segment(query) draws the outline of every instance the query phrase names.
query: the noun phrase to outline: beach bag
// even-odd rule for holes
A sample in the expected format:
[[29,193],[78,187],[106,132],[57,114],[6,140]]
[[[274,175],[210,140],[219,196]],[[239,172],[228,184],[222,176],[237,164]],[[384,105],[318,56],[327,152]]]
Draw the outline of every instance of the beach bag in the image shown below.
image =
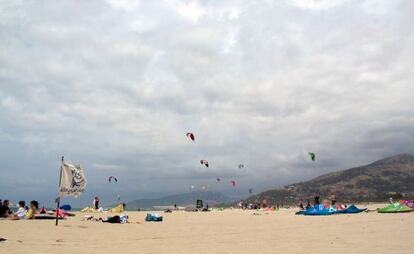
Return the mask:
[[64,205],[63,205],[59,208],[66,211],[71,211],[72,209],[72,207],[70,205],[66,204]]
[[152,214],[148,213],[145,219],[145,221],[150,222],[161,222],[163,221],[163,217],[160,215],[156,214]]

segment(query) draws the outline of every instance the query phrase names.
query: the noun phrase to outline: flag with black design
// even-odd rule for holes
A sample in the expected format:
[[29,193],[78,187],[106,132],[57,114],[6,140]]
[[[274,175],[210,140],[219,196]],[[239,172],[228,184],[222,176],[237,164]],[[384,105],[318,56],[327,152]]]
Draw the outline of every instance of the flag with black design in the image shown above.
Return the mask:
[[59,188],[58,197],[69,196],[79,197],[85,190],[86,184],[87,186],[87,181],[85,177],[84,172],[80,165],[73,165],[62,161],[61,170],[61,176]]

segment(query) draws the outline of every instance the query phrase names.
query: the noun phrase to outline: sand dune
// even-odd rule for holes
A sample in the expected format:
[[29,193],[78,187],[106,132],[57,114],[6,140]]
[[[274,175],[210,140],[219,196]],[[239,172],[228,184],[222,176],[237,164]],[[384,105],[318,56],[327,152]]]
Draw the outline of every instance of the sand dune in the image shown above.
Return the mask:
[[[9,240],[0,244],[1,253],[104,253],[331,253],[413,253],[412,247],[414,231],[414,213],[398,214],[379,214],[375,212],[352,215],[338,215],[323,217],[311,217],[294,215],[294,209],[281,209],[280,211],[268,213],[261,212],[260,215],[253,215],[254,211],[229,210],[206,213],[176,212],[164,215],[164,223],[144,223],[145,212],[129,212],[132,221],[139,221],[141,224],[110,224],[98,222],[82,221],[83,213],[63,221],[56,228],[53,221],[0,221],[0,236]],[[370,209],[382,206],[371,205]],[[99,214],[103,217],[111,214]]]

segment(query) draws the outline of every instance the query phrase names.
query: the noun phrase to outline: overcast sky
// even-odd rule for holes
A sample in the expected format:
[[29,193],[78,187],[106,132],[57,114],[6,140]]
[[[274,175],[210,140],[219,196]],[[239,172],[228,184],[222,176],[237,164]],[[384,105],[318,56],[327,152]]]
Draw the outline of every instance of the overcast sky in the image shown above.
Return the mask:
[[[0,199],[8,198],[15,201],[37,199],[50,207],[56,195],[61,155],[69,161],[82,164],[88,180],[87,192],[77,200],[68,197],[65,201],[80,206],[90,204],[94,195],[100,195],[104,205],[115,203],[118,194],[125,200],[187,192],[192,185],[219,191],[231,196],[246,196],[250,187],[256,192],[301,180],[305,180],[326,172],[348,168],[400,153],[414,153],[414,1],[314,0],[256,1],[57,1],[18,1],[0,0]],[[306,155],[310,151],[317,153],[317,161],[313,164]],[[185,138],[186,131],[194,132],[196,139],[194,143]],[[119,178],[118,184],[109,184],[107,180],[111,174]],[[199,159],[209,160],[210,168],[200,166]],[[232,188],[229,181],[237,180],[237,188]],[[240,162],[246,168],[237,169]],[[219,184],[215,177],[223,177]]]

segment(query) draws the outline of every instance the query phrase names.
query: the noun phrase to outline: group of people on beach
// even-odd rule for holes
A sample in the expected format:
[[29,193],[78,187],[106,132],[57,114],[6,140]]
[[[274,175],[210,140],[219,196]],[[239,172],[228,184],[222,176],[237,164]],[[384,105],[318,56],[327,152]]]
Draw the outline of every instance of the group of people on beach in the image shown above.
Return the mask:
[[30,219],[34,219],[37,212],[39,208],[39,205],[37,201],[33,200],[30,203],[30,207],[26,206],[26,205],[25,201],[19,201],[19,206],[17,211],[16,212],[12,212],[10,208],[10,201],[8,200],[3,200],[5,201],[0,200],[0,218],[7,219],[15,220]]
[[[301,210],[307,209],[311,208],[311,204],[309,198],[307,201],[306,208],[304,205],[303,200],[300,201],[299,206]],[[314,198],[314,206],[322,204],[320,202],[320,193],[318,192],[316,192]],[[333,207],[336,203],[336,198],[334,193],[332,192],[330,194],[330,198],[331,204]]]

